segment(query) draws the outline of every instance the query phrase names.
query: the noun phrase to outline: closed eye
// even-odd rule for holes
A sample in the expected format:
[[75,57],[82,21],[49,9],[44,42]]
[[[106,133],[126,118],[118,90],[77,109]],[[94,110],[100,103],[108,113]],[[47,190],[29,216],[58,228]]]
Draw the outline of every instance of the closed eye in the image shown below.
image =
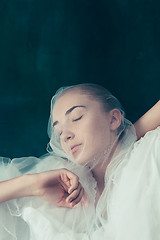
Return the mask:
[[80,116],[80,117],[73,120],[73,121],[77,121],[81,119],[83,116],[84,115]]
[[[83,116],[83,115],[78,118],[71,120],[74,122],[80,120]],[[60,131],[59,134],[61,136],[63,132],[64,131]]]

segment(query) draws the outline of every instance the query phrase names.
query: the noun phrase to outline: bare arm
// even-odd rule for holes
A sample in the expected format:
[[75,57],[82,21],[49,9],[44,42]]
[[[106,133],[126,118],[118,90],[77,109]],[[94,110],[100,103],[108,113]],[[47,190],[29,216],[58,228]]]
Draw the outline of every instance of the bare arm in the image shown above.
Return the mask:
[[136,130],[137,138],[138,139],[139,139],[145,135],[145,133],[156,128],[156,127],[160,126],[160,99],[158,102],[137,121],[136,122],[134,125]]
[[31,191],[32,182],[32,178],[28,175],[22,175],[22,176],[5,181],[1,182],[0,183],[0,203],[13,199],[18,198],[29,196],[33,196],[32,189]]
[[6,181],[0,182],[0,203],[13,199],[24,197],[35,196],[39,197],[44,200],[54,205],[62,207],[68,207],[70,208],[80,202],[84,194],[84,190],[79,182],[79,178],[73,173],[66,169],[60,169],[56,170],[53,170],[36,174],[28,174],[17,177]]

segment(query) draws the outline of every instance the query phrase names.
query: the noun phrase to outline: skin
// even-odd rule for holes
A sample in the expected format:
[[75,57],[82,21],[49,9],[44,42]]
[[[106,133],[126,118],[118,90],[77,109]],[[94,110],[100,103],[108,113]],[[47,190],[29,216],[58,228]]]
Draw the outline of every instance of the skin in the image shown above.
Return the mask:
[[[71,90],[59,97],[56,102],[53,109],[53,116],[54,128],[59,132],[61,141],[61,145],[65,152],[69,155],[71,154],[71,146],[78,144],[80,144],[72,154],[73,159],[79,164],[86,165],[92,168],[93,175],[97,181],[98,187],[100,194],[103,190],[104,186],[104,177],[107,166],[115,149],[114,148],[115,143],[117,139],[117,129],[120,125],[121,121],[121,114],[119,110],[115,109],[107,113],[102,110],[101,103],[88,97],[88,95],[83,94],[77,90]],[[109,146],[113,146],[110,156],[106,157],[104,153]],[[84,106],[82,107],[77,107],[73,109],[74,106]],[[103,167],[101,166],[103,161]]]
[[[113,155],[118,143],[117,130],[121,123],[121,114],[118,109],[114,109],[107,113],[103,109],[101,103],[95,100],[90,98],[86,95],[81,93],[80,90],[69,90],[57,99],[53,109],[53,122],[56,123],[54,127],[59,133],[62,147],[67,154],[72,157],[71,159],[79,164],[86,165],[92,168],[92,172],[97,182],[97,201],[103,191],[104,187],[104,178],[107,167]],[[143,136],[148,131],[154,129],[160,125],[160,101],[134,124],[136,131],[137,135],[137,139]],[[111,145],[111,150],[109,154],[105,157],[105,152]],[[75,145],[77,144],[81,144],[75,148],[75,151],[71,151],[71,146]],[[74,108],[74,106],[84,106],[82,107],[78,107]],[[103,165],[101,164],[103,161]]]
[[71,208],[84,200],[84,190],[80,183],[78,178],[75,174],[64,168],[63,169],[53,170],[40,173],[36,174],[28,174],[15,178],[6,181],[0,182],[0,203],[13,199],[32,196],[38,197],[56,206],[60,207],[64,207]]
[[[99,197],[102,192],[104,187],[104,175],[108,164],[113,154],[117,144],[114,144],[107,161],[102,165],[97,163],[96,167],[93,168],[94,164],[94,160],[103,160],[104,155],[101,154],[110,144],[115,143],[117,128],[119,127],[121,120],[121,115],[119,111],[115,109],[111,111],[108,114],[104,113],[99,103],[88,98],[78,92],[74,94],[70,92],[70,95],[64,95],[58,99],[55,105],[53,113],[53,120],[59,122],[55,127],[61,135],[61,142],[65,151],[66,151],[68,155],[72,155],[72,159],[78,163],[92,167],[93,174],[97,182],[99,193]],[[13,199],[24,197],[35,196],[40,198],[56,206],[73,208],[77,204],[86,201],[86,196],[77,176],[66,169],[59,169],[36,174],[23,175],[6,181],[0,182],[0,203]],[[134,124],[138,139],[144,135],[148,131],[154,129],[160,125],[160,101],[146,113]],[[78,105],[87,104],[86,108],[74,109],[71,115],[65,116],[65,112],[61,110],[66,110],[76,104]],[[73,153],[70,149],[71,143],[76,144],[81,143]],[[82,118],[78,119],[82,114]],[[54,119],[55,115],[57,119]]]
[[144,136],[145,133],[158,127],[159,125],[160,127],[160,101],[159,101],[149,110],[139,119],[138,120],[134,125],[136,130],[137,138],[138,139],[139,139]]

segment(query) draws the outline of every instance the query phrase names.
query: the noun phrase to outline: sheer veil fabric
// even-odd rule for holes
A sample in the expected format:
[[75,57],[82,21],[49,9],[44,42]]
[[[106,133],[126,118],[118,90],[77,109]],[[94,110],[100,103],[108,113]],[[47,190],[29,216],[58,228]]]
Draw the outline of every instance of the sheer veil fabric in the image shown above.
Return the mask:
[[[160,127],[148,133],[137,142],[135,130],[132,124],[125,118],[123,109],[119,103],[119,109],[122,114],[122,123],[116,137],[118,144],[112,158],[107,167],[105,175],[105,187],[96,205],[97,184],[92,174],[92,167],[76,164],[71,154],[67,155],[62,149],[60,141],[60,137],[53,127],[52,113],[56,100],[60,97],[63,92],[72,87],[67,87],[59,90],[51,100],[51,109],[48,127],[48,132],[50,141],[47,147],[48,153],[40,158],[32,157],[15,158],[11,160],[1,157],[0,172],[0,181],[7,180],[25,173],[35,173],[64,167],[72,171],[79,176],[80,181],[84,188],[88,196],[89,202],[89,206],[82,204],[72,209],[60,208],[54,206],[35,197],[28,197],[9,201],[0,205],[0,239],[5,240],[11,240],[15,239],[20,240],[49,240],[53,239],[60,240],[64,239],[77,240],[96,240],[100,239],[117,240],[156,240],[160,239],[160,229],[159,225],[160,221],[160,149]],[[115,145],[115,141],[111,143],[108,149],[102,153],[104,161],[109,156]],[[114,103],[119,101],[108,92],[108,97],[106,100],[115,107]],[[102,160],[102,168],[104,163]]]

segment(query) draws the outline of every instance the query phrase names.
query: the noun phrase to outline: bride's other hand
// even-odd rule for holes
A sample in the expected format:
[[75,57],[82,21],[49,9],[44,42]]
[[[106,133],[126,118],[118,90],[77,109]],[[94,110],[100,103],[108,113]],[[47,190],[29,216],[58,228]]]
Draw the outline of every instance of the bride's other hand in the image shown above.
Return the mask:
[[53,170],[45,172],[40,173],[33,176],[36,176],[36,183],[32,190],[34,196],[37,196],[46,201],[56,206],[72,208],[73,207],[77,204],[84,200],[85,197],[84,190],[82,186],[79,181],[79,178],[75,174],[68,170],[64,168],[61,169]]

